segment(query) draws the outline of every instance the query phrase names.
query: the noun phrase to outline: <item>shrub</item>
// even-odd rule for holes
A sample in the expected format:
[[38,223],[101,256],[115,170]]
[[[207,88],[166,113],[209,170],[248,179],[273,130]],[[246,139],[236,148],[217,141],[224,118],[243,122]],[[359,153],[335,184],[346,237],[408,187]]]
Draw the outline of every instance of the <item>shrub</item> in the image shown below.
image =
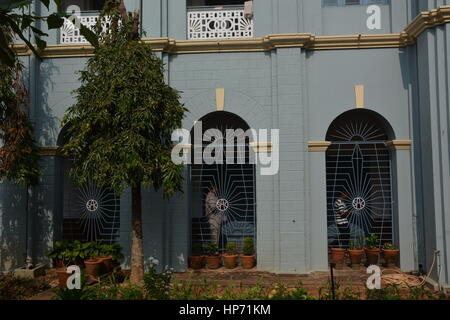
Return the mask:
[[243,250],[243,254],[246,255],[253,255],[254,253],[254,239],[249,237],[244,239]]
[[231,255],[235,255],[237,251],[237,246],[235,242],[228,242],[226,246],[226,248],[227,254]]
[[50,285],[46,280],[34,279],[28,279],[24,278],[14,277],[12,273],[4,276],[0,276],[0,300],[19,300],[25,298],[30,297],[40,292],[50,289]]
[[208,244],[207,249],[207,254],[211,256],[216,256],[220,253],[218,253],[219,249],[217,244],[212,242]]
[[370,237],[365,238],[366,244],[369,249],[376,249],[378,245],[378,236],[375,234],[371,234]]
[[157,273],[155,265],[152,264],[148,272],[144,276],[144,280],[145,288],[150,299],[161,300],[168,300],[170,297],[170,285],[173,273],[171,269],[166,269],[161,273]]

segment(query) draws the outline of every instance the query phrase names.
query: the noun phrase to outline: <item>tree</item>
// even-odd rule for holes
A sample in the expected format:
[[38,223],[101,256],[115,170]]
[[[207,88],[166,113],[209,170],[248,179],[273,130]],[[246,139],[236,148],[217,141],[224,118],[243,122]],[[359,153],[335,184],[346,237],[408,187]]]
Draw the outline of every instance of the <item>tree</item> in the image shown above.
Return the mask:
[[[69,175],[80,185],[91,179],[99,186],[110,188],[120,195],[126,188],[132,187],[131,282],[136,283],[142,280],[144,272],[141,195],[141,187],[152,187],[156,190],[163,189],[165,196],[169,197],[182,189],[182,167],[174,164],[171,160],[172,143],[171,138],[172,131],[180,127],[186,110],[179,101],[179,93],[165,83],[163,64],[148,45],[141,41],[139,33],[139,11],[135,11],[134,15],[126,12],[123,1],[109,0],[100,14],[100,18],[95,30],[100,40],[84,70],[80,72],[81,86],[75,91],[76,103],[68,109],[63,121],[67,129],[65,138],[67,142],[62,149],[65,156],[73,158],[73,167]],[[102,29],[107,18],[111,27],[107,30]]]
[[[13,36],[23,41],[30,50],[37,56],[39,56],[39,50],[45,50],[47,43],[41,38],[49,35],[40,30],[36,25],[36,22],[45,21],[49,30],[59,28],[63,25],[66,14],[62,11],[61,0],[53,0],[57,7],[57,11],[47,16],[37,16],[28,10],[34,0],[9,0],[0,4],[0,26],[4,27],[0,31],[0,63],[13,67],[15,64],[16,56],[14,50],[10,47],[11,39],[8,35],[9,31],[5,34],[5,30],[11,30]],[[94,45],[96,44],[96,38],[94,33],[84,25],[80,24],[80,33],[90,42]],[[26,30],[34,35],[34,39],[37,49],[26,35]],[[39,0],[48,10],[50,5],[51,0]]]
[[[38,168],[39,154],[38,149],[33,138],[33,127],[24,108],[29,106],[28,93],[22,82],[21,74],[23,66],[15,56],[13,66],[4,64],[0,64],[0,164],[0,181],[6,178],[9,181],[23,185],[33,185],[37,184],[40,173]],[[0,33],[10,40],[13,34],[11,30],[4,26],[0,26]]]

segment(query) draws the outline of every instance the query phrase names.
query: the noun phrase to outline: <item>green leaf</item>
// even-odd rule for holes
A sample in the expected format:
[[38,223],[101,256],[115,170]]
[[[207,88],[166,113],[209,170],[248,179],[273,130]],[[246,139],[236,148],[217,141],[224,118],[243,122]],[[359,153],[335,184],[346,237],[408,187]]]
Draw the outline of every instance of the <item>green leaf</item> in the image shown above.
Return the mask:
[[45,5],[48,10],[49,8],[50,0],[41,0],[41,2]]
[[98,37],[92,30],[82,24],[80,28],[80,34],[84,36],[89,43],[96,48],[99,46]]
[[48,34],[43,32],[39,29],[33,26],[30,26],[30,27],[34,33],[35,35],[42,36],[48,36]]
[[37,45],[40,50],[44,50],[45,49],[47,45],[46,41],[44,41],[37,36],[35,36],[35,40]]
[[55,13],[54,13],[47,17],[47,24],[49,29],[58,29],[62,27],[64,23],[64,19],[57,14]]
[[9,46],[8,42],[3,33],[4,32],[0,32],[0,59],[1,63],[11,67],[14,65],[15,59],[15,55],[13,51]]

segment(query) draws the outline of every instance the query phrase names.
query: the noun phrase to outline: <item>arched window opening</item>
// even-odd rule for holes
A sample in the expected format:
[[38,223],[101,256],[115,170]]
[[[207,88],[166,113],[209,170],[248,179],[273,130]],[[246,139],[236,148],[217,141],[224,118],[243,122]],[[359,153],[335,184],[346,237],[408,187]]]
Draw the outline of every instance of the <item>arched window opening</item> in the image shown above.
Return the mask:
[[365,110],[352,110],[341,115],[331,124],[327,134],[327,140],[333,142],[326,153],[327,203],[328,240],[329,247],[347,248],[352,241],[356,246],[363,246],[365,238],[373,234],[377,235],[379,247],[388,242],[393,242],[392,195],[391,154],[385,142],[394,139],[393,131],[387,121],[375,112],[363,109]]
[[[110,244],[119,241],[120,223],[120,197],[114,194],[111,189],[97,186],[94,181],[90,180],[87,184],[79,185],[75,184],[70,177],[70,173],[73,163],[72,159],[64,158],[62,161],[62,211],[62,237],[64,241],[72,241],[76,240],[83,241],[103,241]],[[63,129],[58,139],[58,145],[63,146],[66,141],[66,130]]]
[[[235,242],[239,250],[242,248],[243,240],[248,237],[256,239],[256,213],[255,166],[252,160],[253,152],[250,147],[253,138],[249,133],[249,127],[239,116],[226,112],[216,112],[203,117],[194,127],[191,134],[193,141],[191,174],[192,190],[192,248],[198,248],[198,244],[206,250],[209,243],[216,243],[220,252],[224,252],[228,242]],[[223,143],[223,150],[216,149],[221,155],[212,152],[205,154],[206,149],[213,141]],[[195,131],[201,123],[201,132],[206,141],[195,141]],[[210,154],[217,159],[212,165],[205,157]]]

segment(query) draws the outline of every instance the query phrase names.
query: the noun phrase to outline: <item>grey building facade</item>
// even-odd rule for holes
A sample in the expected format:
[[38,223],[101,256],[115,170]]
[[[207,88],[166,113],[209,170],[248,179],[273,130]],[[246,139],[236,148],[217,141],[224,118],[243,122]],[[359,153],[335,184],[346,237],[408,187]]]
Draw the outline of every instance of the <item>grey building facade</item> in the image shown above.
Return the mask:
[[[262,164],[239,167],[186,166],[184,192],[167,201],[159,194],[147,189],[143,194],[145,258],[154,257],[179,271],[186,269],[194,237],[203,240],[204,198],[212,184],[222,185],[223,193],[218,198],[229,201],[224,211],[230,218],[223,232],[224,237],[252,236],[256,241],[258,270],[282,273],[301,273],[328,270],[328,248],[340,244],[332,206],[340,193],[348,193],[347,204],[354,212],[351,235],[377,233],[383,242],[394,242],[400,249],[399,266],[404,271],[429,270],[436,250],[440,251],[433,279],[444,285],[449,283],[450,271],[450,101],[449,90],[450,2],[442,0],[398,0],[382,1],[255,0],[244,10],[244,1],[229,1],[127,0],[127,10],[140,9],[147,42],[165,63],[167,82],[182,92],[182,100],[189,112],[183,126],[189,131],[199,119],[213,128],[221,124],[258,129],[279,129],[279,145],[267,138],[246,146],[254,153],[279,152],[279,171],[273,175],[261,175]],[[26,75],[32,99],[30,115],[36,125],[36,139],[41,147],[43,175],[38,186],[29,191],[5,182],[0,184],[0,270],[7,271],[22,264],[27,246],[36,261],[47,262],[45,252],[75,228],[80,190],[67,179],[69,163],[57,154],[61,143],[61,118],[74,99],[70,92],[80,86],[75,71],[82,70],[93,49],[68,24],[58,31],[49,31],[49,46],[39,60],[19,44],[15,45],[27,70]],[[131,222],[131,195],[128,191],[119,198],[104,195],[105,210],[115,241],[119,241],[129,257]],[[87,24],[95,16],[96,2],[66,1],[65,6],[78,5]],[[35,4],[36,11],[46,15],[46,9]]]

